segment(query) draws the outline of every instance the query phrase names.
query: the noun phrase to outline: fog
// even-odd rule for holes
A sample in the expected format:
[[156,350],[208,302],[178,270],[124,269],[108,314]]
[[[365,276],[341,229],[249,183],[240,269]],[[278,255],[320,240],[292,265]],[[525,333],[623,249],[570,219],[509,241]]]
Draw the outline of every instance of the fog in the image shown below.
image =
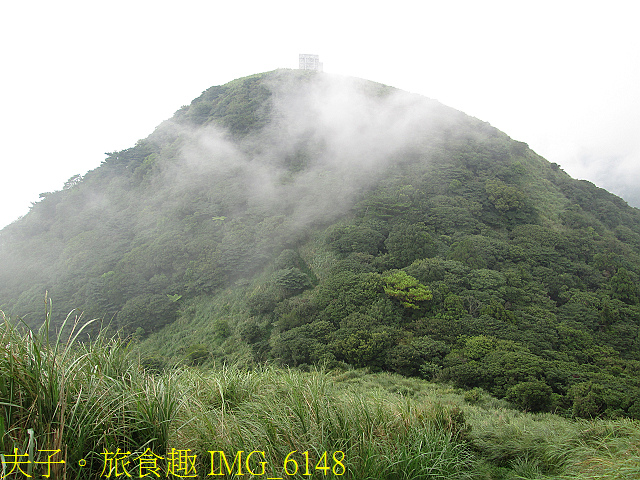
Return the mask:
[[[195,128],[169,123],[162,128],[175,130],[185,140],[177,160],[166,166],[163,179],[173,190],[198,192],[201,187],[211,192],[218,202],[242,206],[242,210],[256,213],[275,212],[286,215],[289,226],[304,227],[320,221],[332,221],[352,207],[359,194],[389,174],[391,166],[406,156],[418,154],[419,148],[456,116],[452,110],[426,98],[357,79],[326,74],[313,75],[309,78],[292,84],[283,80],[282,75],[298,77],[298,73],[286,71],[273,74],[265,84],[271,91],[270,121],[266,126],[237,142],[224,130],[213,125]],[[231,210],[218,212],[224,216],[232,217],[240,212]]]
[[[101,167],[89,172],[77,186],[51,194],[35,206],[26,221],[2,231],[0,242],[9,239],[1,251],[5,267],[0,273],[0,294],[19,312],[38,312],[43,291],[48,289],[71,308],[84,305],[96,315],[114,314],[132,299],[152,295],[206,294],[257,274],[284,249],[306,244],[310,234],[317,233],[344,216],[373,189],[393,185],[389,190],[394,204],[401,194],[393,178],[408,171],[413,162],[427,163],[445,152],[443,141],[463,145],[456,136],[496,135],[498,131],[490,125],[446,106],[437,101],[372,82],[349,77],[292,70],[278,70],[263,76],[261,82],[250,86],[266,103],[250,103],[242,96],[244,79],[228,87],[219,104],[214,101],[215,89],[183,109],[132,148],[112,154]],[[385,199],[384,193],[369,198]]]

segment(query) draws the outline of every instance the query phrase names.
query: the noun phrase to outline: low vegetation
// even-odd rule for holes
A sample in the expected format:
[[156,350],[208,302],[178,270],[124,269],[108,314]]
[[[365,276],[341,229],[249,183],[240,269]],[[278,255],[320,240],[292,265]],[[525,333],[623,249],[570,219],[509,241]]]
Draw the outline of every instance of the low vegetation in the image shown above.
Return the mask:
[[144,369],[135,345],[116,336],[106,337],[103,330],[92,341],[76,342],[83,328],[78,321],[68,338],[49,337],[47,323],[36,333],[3,317],[0,326],[0,450],[3,456],[3,477],[14,478],[51,474],[51,478],[87,479],[131,475],[180,477],[259,478],[263,474],[288,478],[421,479],[631,479],[640,476],[640,423],[630,420],[572,420],[549,414],[526,414],[478,389],[464,392],[454,387],[387,373],[371,373],[366,369],[313,370],[309,372],[266,366],[251,369],[223,366],[204,369],[178,365],[159,373]]

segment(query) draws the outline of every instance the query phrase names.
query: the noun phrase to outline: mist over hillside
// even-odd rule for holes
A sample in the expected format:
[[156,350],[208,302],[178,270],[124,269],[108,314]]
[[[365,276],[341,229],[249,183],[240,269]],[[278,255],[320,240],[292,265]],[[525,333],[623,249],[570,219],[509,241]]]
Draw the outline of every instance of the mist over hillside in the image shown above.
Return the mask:
[[[206,244],[224,249],[227,241],[240,248],[230,237],[243,218],[270,218],[272,232],[247,245],[257,256],[267,255],[287,237],[292,245],[308,226],[332,222],[348,212],[358,198],[408,158],[427,160],[432,137],[454,136],[456,127],[473,120],[430,100],[370,82],[307,72],[279,71],[240,80],[223,87],[212,87],[131,149],[110,154],[102,166],[73,181],[62,191],[43,194],[43,200],[34,206],[28,216],[3,230],[5,289],[23,282],[29,288],[16,288],[2,297],[9,306],[41,295],[46,291],[58,298],[52,276],[73,284],[75,275],[103,276],[134,253],[137,244],[175,232],[179,235],[212,233]],[[191,241],[174,244],[186,263],[202,260],[202,251],[186,251]],[[74,288],[87,289],[81,284],[64,290],[65,298],[70,294],[86,308],[86,297]],[[128,295],[124,293],[112,302],[114,314]],[[35,314],[40,308],[39,301],[19,312]],[[96,253],[106,249],[113,251],[104,258]],[[167,258],[163,247],[156,258]],[[62,260],[62,268],[53,265]]]
[[493,126],[426,98],[368,81],[305,71],[276,70],[212,87],[131,148],[109,154],[101,166],[68,182],[62,191],[46,193],[25,217],[0,231],[0,306],[35,327],[42,322],[45,291],[54,303],[53,321],[58,326],[73,308],[133,337],[157,367],[178,361],[194,364],[218,361],[247,365],[265,362],[308,368],[310,364],[362,367],[451,382],[464,388],[481,388],[531,411],[557,411],[576,416],[640,416],[640,300],[637,286],[640,273],[640,211],[590,182],[578,181]]

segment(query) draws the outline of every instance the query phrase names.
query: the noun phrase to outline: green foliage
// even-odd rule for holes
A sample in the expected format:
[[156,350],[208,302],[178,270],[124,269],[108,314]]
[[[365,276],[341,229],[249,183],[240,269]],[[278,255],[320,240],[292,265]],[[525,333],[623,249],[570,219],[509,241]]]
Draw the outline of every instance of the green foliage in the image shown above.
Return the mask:
[[621,267],[617,272],[610,280],[610,286],[612,298],[620,300],[631,305],[636,305],[639,303],[638,292],[638,285],[637,280],[632,279],[631,275],[625,268]]
[[330,343],[330,347],[336,358],[357,367],[362,367],[369,366],[375,369],[379,369],[386,366],[385,357],[386,353],[393,347],[397,340],[398,332],[391,328],[382,326],[369,327],[365,321],[357,327],[350,327],[342,328],[336,332],[335,340]]
[[482,269],[493,268],[500,258],[503,252],[500,249],[500,245],[488,238],[481,236],[466,237],[462,240],[453,244],[450,249],[448,255],[448,259],[460,262],[473,269]]
[[189,347],[185,352],[185,357],[188,365],[202,365],[206,361],[210,354],[206,346],[202,344],[197,344]]
[[281,299],[280,293],[274,288],[261,288],[254,291],[247,299],[247,306],[251,315],[256,315],[268,313],[273,311],[278,303]]
[[380,275],[372,273],[355,274],[347,271],[337,272],[330,276],[319,286],[315,296],[318,302],[318,306],[322,311],[321,316],[337,324],[342,319],[354,312],[365,311],[380,298],[384,282]]
[[[81,318],[68,316],[63,329],[69,333],[68,337],[50,335],[50,307],[45,312],[45,322],[38,331],[32,331],[21,324],[16,325],[0,311],[0,417],[0,453],[5,460],[17,449],[20,454],[29,453],[29,461],[46,463],[49,452],[65,452],[64,463],[51,463],[51,476],[57,478],[99,478],[103,463],[90,453],[109,451],[116,445],[124,451],[139,451],[143,446],[159,452],[168,449],[174,419],[178,410],[178,390],[173,381],[176,372],[156,376],[147,374],[136,361],[138,357],[118,336],[108,337],[106,330],[98,330],[91,342],[79,343],[79,337],[94,321],[82,324]],[[37,445],[37,453],[26,445]],[[38,475],[48,472],[29,470]],[[83,468],[77,465],[84,459]]]
[[278,270],[273,275],[273,282],[276,287],[283,289],[286,295],[292,295],[299,294],[307,288],[311,287],[311,282],[308,276],[299,269],[295,267]]
[[488,180],[485,184],[485,189],[490,202],[499,212],[504,213],[511,210],[518,210],[524,206],[524,194],[514,186],[508,185],[499,180]]
[[231,328],[228,321],[223,318],[217,318],[213,323],[213,328],[216,333],[216,338],[223,340],[227,338],[231,335]]
[[599,416],[604,413],[606,402],[604,397],[605,393],[605,388],[600,384],[589,381],[574,384],[569,390],[568,394],[572,404],[572,413],[578,417],[594,418]]
[[540,411],[548,411],[551,406],[551,399],[552,391],[551,387],[544,382],[539,380],[532,380],[519,383],[509,388],[505,398],[519,407],[527,411],[539,412]]
[[273,339],[271,354],[283,364],[292,366],[307,365],[314,363],[319,363],[326,359],[326,345],[329,341],[330,335],[336,328],[333,324],[324,320],[318,320],[307,324],[292,328],[282,333]]
[[409,274],[417,278],[424,284],[444,281],[449,285],[456,283],[461,279],[465,279],[469,273],[469,268],[460,262],[452,260],[446,260],[436,257],[436,258],[420,260],[415,262],[404,270]]
[[145,332],[152,332],[175,320],[177,309],[177,304],[173,299],[163,295],[155,294],[149,295],[139,295],[127,301],[118,315],[117,322],[119,327],[128,332],[133,332],[139,327],[143,328]]
[[343,225],[332,228],[327,237],[327,243],[333,248],[340,253],[346,254],[355,252],[376,255],[382,247],[384,236],[378,231],[367,225]]
[[483,390],[477,387],[472,389],[465,392],[464,397],[465,402],[472,404],[478,404],[482,399],[482,394]]
[[503,322],[516,323],[516,318],[514,313],[506,309],[503,304],[493,299],[492,298],[490,304],[481,309],[481,313],[492,317]]
[[414,309],[420,309],[421,302],[425,302],[432,299],[432,292],[425,286],[419,283],[417,279],[409,275],[405,272],[401,270],[386,273],[383,277],[385,284],[383,288],[385,293],[391,297],[399,301],[404,307]]
[[496,339],[492,337],[488,337],[484,335],[478,335],[480,336],[471,337],[465,340],[464,352],[464,356],[473,360],[478,360],[483,358],[488,354],[496,349],[497,345]]
[[384,244],[389,255],[392,263],[396,268],[401,268],[411,264],[413,261],[433,256],[437,250],[436,245],[428,231],[424,225],[412,224],[399,224],[391,230]]

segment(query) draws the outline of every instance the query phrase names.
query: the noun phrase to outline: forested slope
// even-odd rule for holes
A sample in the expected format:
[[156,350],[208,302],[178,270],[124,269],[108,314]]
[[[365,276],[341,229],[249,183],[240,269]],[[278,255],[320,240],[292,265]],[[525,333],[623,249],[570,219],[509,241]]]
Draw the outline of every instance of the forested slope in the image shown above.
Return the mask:
[[640,311],[638,293],[640,266],[640,211],[590,183],[572,179],[559,168],[490,125],[428,99],[374,83],[313,72],[277,71],[249,77],[211,88],[130,149],[110,154],[101,167],[69,181],[61,191],[43,194],[29,214],[0,232],[0,305],[34,325],[40,323],[44,291],[53,299],[59,321],[74,307],[144,340],[142,347],[153,355],[149,362],[157,367],[178,358],[194,364],[214,360],[364,366],[484,389],[529,410],[553,410],[579,416],[640,416]]

